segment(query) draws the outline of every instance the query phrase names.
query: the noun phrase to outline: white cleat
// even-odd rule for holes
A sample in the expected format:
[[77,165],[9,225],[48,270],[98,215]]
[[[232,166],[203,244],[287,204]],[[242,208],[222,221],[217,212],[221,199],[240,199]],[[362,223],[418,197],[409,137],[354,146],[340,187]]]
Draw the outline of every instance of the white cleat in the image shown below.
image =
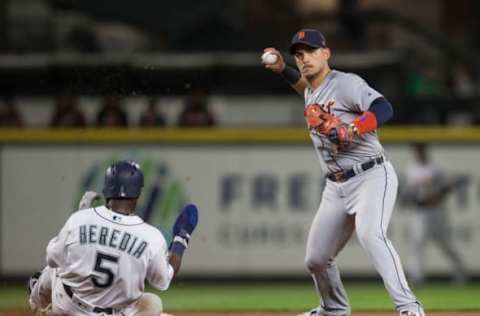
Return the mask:
[[299,316],[322,316],[324,315],[323,310],[321,307],[317,307],[307,312],[300,314],[296,315]]
[[404,312],[400,312],[400,316],[422,316],[422,315],[416,312],[406,311],[402,311]]

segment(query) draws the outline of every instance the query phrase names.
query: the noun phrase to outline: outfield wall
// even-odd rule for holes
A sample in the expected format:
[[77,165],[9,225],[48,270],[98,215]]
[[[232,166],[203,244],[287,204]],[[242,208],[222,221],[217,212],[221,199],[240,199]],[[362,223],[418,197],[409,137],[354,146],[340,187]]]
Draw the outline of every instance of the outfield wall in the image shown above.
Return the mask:
[[[185,259],[182,272],[183,276],[306,275],[303,260],[306,234],[319,202],[324,182],[313,148],[303,130],[282,130],[178,131],[174,130],[130,131],[72,131],[0,132],[0,138],[3,142],[0,153],[1,177],[0,203],[0,274],[5,275],[24,275],[44,265],[45,247],[49,239],[55,235],[72,212],[82,192],[87,189],[101,190],[103,171],[112,159],[129,158],[139,161],[146,174],[146,185],[140,205],[139,213],[164,232],[169,240],[170,228],[176,214],[185,202],[198,203],[201,212],[199,225]],[[421,135],[429,135],[434,142],[431,148],[433,159],[450,174],[469,174],[471,180],[466,190],[457,190],[449,197],[447,204],[453,230],[453,241],[474,274],[480,274],[480,218],[479,214],[480,170],[478,163],[480,156],[480,131],[425,130]],[[388,154],[402,180],[404,167],[412,158],[410,146],[401,135],[418,135],[410,129],[391,129],[382,134]],[[353,239],[339,257],[342,272],[354,275],[370,274],[375,271],[357,241]],[[388,233],[405,262],[408,258],[409,211],[398,204]],[[449,265],[437,248],[430,243],[427,250],[430,273],[444,273],[448,271]]]

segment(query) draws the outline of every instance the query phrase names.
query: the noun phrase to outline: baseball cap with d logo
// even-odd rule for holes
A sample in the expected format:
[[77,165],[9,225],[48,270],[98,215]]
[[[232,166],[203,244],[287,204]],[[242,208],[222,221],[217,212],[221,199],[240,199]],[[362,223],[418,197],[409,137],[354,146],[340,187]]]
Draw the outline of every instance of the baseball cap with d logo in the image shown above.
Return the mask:
[[289,49],[291,54],[295,53],[296,46],[299,44],[303,44],[315,48],[323,48],[327,47],[325,38],[322,33],[315,29],[302,29],[295,34],[292,39],[291,44]]

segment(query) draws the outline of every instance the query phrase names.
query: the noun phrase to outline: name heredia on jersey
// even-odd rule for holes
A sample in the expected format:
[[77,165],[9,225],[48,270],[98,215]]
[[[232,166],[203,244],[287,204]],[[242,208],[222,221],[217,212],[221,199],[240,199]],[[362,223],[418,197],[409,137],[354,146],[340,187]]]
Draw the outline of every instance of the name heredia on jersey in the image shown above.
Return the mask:
[[138,237],[126,232],[117,229],[113,229],[101,225],[99,230],[97,226],[93,224],[91,225],[81,225],[79,228],[79,240],[81,245],[88,244],[97,244],[110,247],[116,249],[123,251],[139,259],[149,244],[145,240],[140,241]]

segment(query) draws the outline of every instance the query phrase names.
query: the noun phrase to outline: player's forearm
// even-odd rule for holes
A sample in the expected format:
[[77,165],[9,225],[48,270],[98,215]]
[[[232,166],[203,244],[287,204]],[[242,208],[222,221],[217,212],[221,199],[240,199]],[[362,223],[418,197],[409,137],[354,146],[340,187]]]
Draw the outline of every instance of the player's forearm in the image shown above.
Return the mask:
[[172,253],[170,253],[169,259],[169,263],[172,267],[174,272],[173,276],[175,276],[178,272],[180,269],[182,260],[182,256]]
[[302,77],[296,84],[290,86],[301,96],[305,95],[304,94],[304,92],[308,85],[307,81]]
[[290,85],[296,92],[302,96],[303,96],[305,90],[307,86],[307,82],[296,69],[290,66],[286,65],[284,69],[280,74],[285,81],[290,84]]
[[185,231],[181,231],[179,235],[174,236],[174,239],[170,248],[169,263],[172,267],[174,271],[174,276],[177,274],[180,269],[182,259],[184,252],[188,246],[189,237],[187,233],[187,236]]

